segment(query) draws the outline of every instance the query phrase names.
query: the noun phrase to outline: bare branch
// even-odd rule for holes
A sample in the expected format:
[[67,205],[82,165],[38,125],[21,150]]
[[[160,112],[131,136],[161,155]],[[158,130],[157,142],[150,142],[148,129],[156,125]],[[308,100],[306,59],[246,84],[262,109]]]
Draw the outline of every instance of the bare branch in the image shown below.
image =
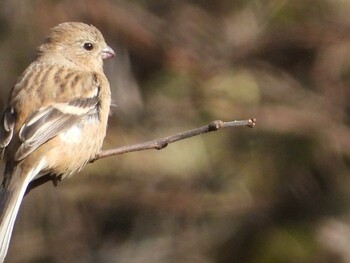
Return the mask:
[[[156,139],[146,142],[128,146],[124,146],[107,150],[102,151],[98,153],[96,157],[89,162],[93,162],[99,159],[131,152],[153,149],[161,150],[171,143],[189,138],[195,136],[206,133],[219,130],[224,128],[239,127],[245,126],[248,127],[254,127],[256,123],[256,119],[252,118],[253,119],[230,121],[226,122],[219,120],[214,121],[204,126],[187,131],[181,132],[177,134],[166,137],[160,139]],[[55,187],[60,179],[61,178],[51,174],[46,174],[32,181],[27,188],[26,195],[35,188],[49,181],[52,181]]]
[[225,128],[238,127],[246,126],[247,127],[254,127],[257,121],[253,118],[248,120],[238,120],[226,122],[219,120],[213,121],[208,124],[204,126],[187,131],[181,132],[177,134],[169,136],[164,138],[156,139],[150,141],[128,146],[124,146],[99,152],[96,157],[89,162],[93,162],[99,159],[131,152],[153,149],[161,150],[171,143],[189,138],[195,136]]

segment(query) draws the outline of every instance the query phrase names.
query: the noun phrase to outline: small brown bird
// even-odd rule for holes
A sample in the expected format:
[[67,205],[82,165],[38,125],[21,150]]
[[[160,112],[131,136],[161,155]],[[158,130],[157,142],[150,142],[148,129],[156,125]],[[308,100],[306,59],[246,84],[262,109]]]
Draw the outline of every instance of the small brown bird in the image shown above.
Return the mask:
[[103,71],[103,60],[113,57],[115,53],[106,43],[100,31],[93,26],[77,22],[68,22],[60,24],[52,29],[45,43],[39,47],[37,59],[26,69],[12,89],[9,99],[0,124],[0,149],[5,152],[6,162],[5,174],[0,192],[0,262],[3,262],[7,252],[15,220],[22,200],[28,185],[31,181],[45,174],[53,174],[62,179],[82,169],[96,154],[101,148],[105,136],[110,106],[110,90],[109,83]]

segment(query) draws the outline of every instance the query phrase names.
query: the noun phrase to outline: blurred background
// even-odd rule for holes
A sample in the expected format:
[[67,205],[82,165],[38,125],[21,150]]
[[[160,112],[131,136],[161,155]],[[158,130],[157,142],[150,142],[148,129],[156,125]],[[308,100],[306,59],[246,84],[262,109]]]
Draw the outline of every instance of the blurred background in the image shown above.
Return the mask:
[[203,125],[215,119],[227,120],[257,118],[256,129],[238,128],[211,133],[173,144],[161,151],[154,150],[127,154],[100,160],[87,166],[84,171],[54,187],[50,182],[32,191],[23,201],[6,262],[55,263],[86,262],[117,263],[183,263],[268,262],[307,263],[350,262],[350,184],[349,180],[350,154],[350,1],[344,0],[132,0],[71,0],[0,0],[0,103],[4,106],[10,89],[18,76],[36,56],[35,48],[42,43],[52,26],[64,21],[80,21],[92,24],[101,30],[110,46],[117,52],[117,57],[105,63],[105,71],[111,83],[114,104],[104,149],[128,145],[172,134]]

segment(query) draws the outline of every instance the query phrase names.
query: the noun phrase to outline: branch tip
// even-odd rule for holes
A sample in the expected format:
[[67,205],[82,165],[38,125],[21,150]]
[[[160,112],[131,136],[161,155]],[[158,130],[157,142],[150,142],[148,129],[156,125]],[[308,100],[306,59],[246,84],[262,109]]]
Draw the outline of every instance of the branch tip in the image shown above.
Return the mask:
[[252,128],[255,127],[256,123],[256,118],[252,118],[248,120],[248,127]]

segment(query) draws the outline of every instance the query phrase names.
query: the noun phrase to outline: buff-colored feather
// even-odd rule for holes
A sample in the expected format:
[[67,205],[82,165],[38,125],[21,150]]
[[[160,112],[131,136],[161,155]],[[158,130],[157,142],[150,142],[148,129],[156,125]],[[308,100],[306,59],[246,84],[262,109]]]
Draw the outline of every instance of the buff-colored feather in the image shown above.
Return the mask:
[[74,22],[69,22],[58,25],[52,29],[45,43],[38,48],[38,57],[25,71],[14,86],[0,124],[0,150],[5,151],[6,163],[6,170],[0,194],[0,262],[3,262],[7,252],[16,217],[27,186],[31,181],[44,173],[56,174],[60,179],[80,170],[100,150],[105,136],[110,105],[110,90],[108,81],[103,71],[103,60],[114,56],[113,50],[108,46],[99,30],[92,26],[86,24]]

